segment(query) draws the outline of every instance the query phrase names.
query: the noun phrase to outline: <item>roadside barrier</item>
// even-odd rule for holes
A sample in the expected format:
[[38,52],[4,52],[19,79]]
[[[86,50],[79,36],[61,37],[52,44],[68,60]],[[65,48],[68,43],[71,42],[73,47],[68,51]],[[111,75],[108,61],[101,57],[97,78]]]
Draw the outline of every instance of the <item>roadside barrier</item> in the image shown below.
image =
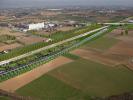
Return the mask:
[[0,76],[0,81],[3,81],[11,78],[21,74],[29,71],[35,68],[40,65],[44,64],[56,58],[57,57],[62,55],[70,51],[71,50],[72,50],[78,47],[91,40],[101,35],[107,31],[109,29],[106,28],[102,30],[88,37],[87,37],[79,42],[74,44],[68,48],[65,48],[65,49],[55,53],[47,57],[43,57],[40,59],[36,61],[23,66],[18,67],[15,69],[8,71],[4,73],[1,73]]

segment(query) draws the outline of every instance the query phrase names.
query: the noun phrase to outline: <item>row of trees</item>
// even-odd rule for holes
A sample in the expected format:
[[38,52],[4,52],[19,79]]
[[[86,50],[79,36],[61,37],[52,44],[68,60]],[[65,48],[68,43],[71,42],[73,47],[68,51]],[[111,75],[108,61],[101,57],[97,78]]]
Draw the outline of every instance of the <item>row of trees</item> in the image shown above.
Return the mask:
[[122,35],[128,35],[128,29],[126,29],[123,31],[122,29],[121,34]]
[[[81,29],[77,29],[72,31],[65,32],[57,33],[53,35],[51,35],[51,38],[54,38],[54,40],[50,42],[46,43],[47,42],[41,42],[30,45],[24,46],[25,47],[15,49],[10,52],[6,54],[0,55],[0,61],[1,61],[15,57],[29,52],[43,47],[54,43],[57,42],[58,42],[65,39],[70,38],[77,35],[90,31],[97,28],[102,27],[100,25],[94,24],[93,25],[85,27]],[[61,35],[63,36],[60,36]],[[58,38],[59,37],[61,38]]]
[[[40,52],[40,53],[33,55],[29,57],[27,57],[23,59],[16,61],[11,64],[12,66],[13,67],[16,69],[17,68],[19,68],[19,65],[25,66],[27,67],[21,67],[21,69],[17,69],[16,71],[10,72],[7,74],[0,77],[1,82],[2,81],[18,75],[20,74],[28,71],[31,70],[41,64],[46,63],[46,62],[51,60],[55,58],[55,57],[63,54],[67,52],[72,49],[76,48],[86,42],[87,42],[89,37],[88,36],[84,38],[82,42],[82,39],[79,39],[75,40],[65,43],[64,44],[57,47],[52,48],[48,50]],[[9,68],[9,71],[11,66],[9,65],[7,65],[7,68]],[[43,57],[47,58],[47,61],[45,58],[45,62]],[[41,60],[42,59],[44,60]],[[7,70],[8,72],[8,69]]]

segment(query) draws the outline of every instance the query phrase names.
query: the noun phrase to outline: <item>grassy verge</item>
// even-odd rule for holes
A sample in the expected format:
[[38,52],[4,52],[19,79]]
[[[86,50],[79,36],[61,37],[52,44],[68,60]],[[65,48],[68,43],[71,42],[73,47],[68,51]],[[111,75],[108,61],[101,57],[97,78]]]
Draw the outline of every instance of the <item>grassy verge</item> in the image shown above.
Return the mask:
[[73,60],[77,60],[81,58],[80,57],[76,55],[69,53],[65,54],[62,56],[69,58]]
[[60,31],[53,34],[48,37],[51,38],[54,40],[62,40],[75,36],[89,31],[93,30],[97,28],[100,28],[102,26],[97,24],[92,24],[92,25],[82,28],[72,30],[64,32]]
[[133,29],[133,24],[127,24],[129,25],[125,25],[125,28],[131,30],[129,29]]
[[6,97],[0,96],[0,100],[12,100]]
[[[107,31],[100,35],[94,38],[87,42],[83,45],[81,45],[81,48],[83,48],[87,49],[90,47],[101,50],[107,50],[108,49],[113,45],[119,41],[113,38],[108,38],[110,37],[105,38],[105,36],[108,32],[109,33],[116,28],[118,27],[116,26],[110,26]],[[82,40],[86,38],[87,37],[84,37],[82,38],[79,39]],[[94,32],[93,34],[95,34]],[[88,48],[87,47],[88,45]]]
[[104,51],[110,48],[118,42],[118,40],[113,38],[104,36],[104,37],[99,38],[94,41],[92,41],[84,46],[83,48],[86,49],[92,48]]

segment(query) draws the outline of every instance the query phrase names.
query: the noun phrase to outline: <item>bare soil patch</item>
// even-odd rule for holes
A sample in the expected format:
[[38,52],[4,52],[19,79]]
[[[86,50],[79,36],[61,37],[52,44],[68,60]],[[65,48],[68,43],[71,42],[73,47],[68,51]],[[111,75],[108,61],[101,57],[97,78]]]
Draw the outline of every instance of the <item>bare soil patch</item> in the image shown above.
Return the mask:
[[64,27],[57,28],[58,31],[68,31],[74,29],[74,27],[69,26],[67,27],[68,26]]
[[112,54],[121,55],[131,57],[133,56],[133,41],[131,42],[122,42],[124,41],[120,42],[108,50],[107,53]]
[[8,80],[1,83],[0,84],[0,89],[2,89],[6,91],[13,92],[18,89],[34,80],[38,78],[44,74],[64,64],[72,62],[73,61],[69,59],[64,57],[59,57],[54,60],[46,64],[40,66],[35,69],[34,69],[31,71],[23,74],[14,78]]
[[0,48],[5,45],[4,43],[0,43]]
[[25,37],[24,36],[16,38],[22,43],[27,44],[32,44],[40,42],[46,41],[46,38],[37,37],[33,36],[31,36]]
[[50,32],[51,31],[47,32],[46,30],[39,30],[36,34],[44,35],[48,36],[48,35],[56,33],[58,31],[68,31],[74,29],[74,27],[69,26],[66,26],[62,27],[58,27],[54,30]]
[[58,12],[48,11],[43,11],[42,10],[41,15],[49,17],[47,16],[55,16],[61,13],[62,12]]
[[32,36],[28,34],[19,32],[16,32],[8,28],[2,28],[0,32],[0,35],[7,35],[14,36],[18,39],[17,40],[24,44],[33,44],[34,43],[46,41],[46,38],[44,38],[36,36]]
[[129,30],[128,33],[128,35],[121,35],[121,32],[126,32],[124,30],[120,29],[116,29],[111,32],[109,33],[108,34],[107,36],[111,37],[124,41],[131,41],[132,40],[133,42],[133,30]]
[[121,35],[121,32],[124,31],[120,29],[116,29],[114,30],[110,33],[108,34],[114,36]]
[[46,36],[52,34],[54,32],[47,32],[44,30],[40,30],[35,34],[46,35]]
[[22,45],[18,43],[14,43],[9,45],[6,44],[2,46],[0,46],[0,52],[6,50],[4,51],[14,49],[22,46]]
[[1,21],[7,18],[8,17],[2,16],[0,16],[0,21]]
[[0,35],[6,35],[4,34],[15,36],[15,37],[22,36],[26,36],[27,34],[19,32],[15,32],[12,30],[8,28],[1,28],[0,33]]
[[129,31],[128,34],[129,35],[123,35],[123,36],[121,35],[114,37],[125,42],[132,42],[133,44],[133,31]]
[[81,57],[85,59],[91,60],[96,62],[111,66],[114,66],[119,64],[119,62],[115,60],[114,60],[107,56],[102,54],[102,53],[89,50],[79,49],[72,51],[72,53]]

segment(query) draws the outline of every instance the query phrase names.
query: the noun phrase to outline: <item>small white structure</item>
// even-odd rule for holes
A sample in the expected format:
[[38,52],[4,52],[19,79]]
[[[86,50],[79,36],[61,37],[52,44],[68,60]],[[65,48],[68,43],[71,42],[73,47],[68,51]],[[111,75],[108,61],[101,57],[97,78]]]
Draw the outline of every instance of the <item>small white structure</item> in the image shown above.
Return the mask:
[[128,22],[131,23],[133,23],[133,20],[129,20]]
[[46,40],[46,42],[49,42],[53,40],[49,38],[49,39]]
[[0,66],[5,65],[11,63],[8,61],[1,61],[0,64]]
[[54,24],[50,23],[52,24],[48,24],[50,28],[51,27],[54,27],[56,25]]
[[5,53],[10,53],[7,51],[2,51]]
[[44,22],[40,23],[34,24],[29,24],[28,26],[28,30],[37,30],[42,29],[46,26],[44,26]]
[[56,25],[56,24],[48,22],[45,22],[44,25],[45,30],[46,29],[55,27]]

